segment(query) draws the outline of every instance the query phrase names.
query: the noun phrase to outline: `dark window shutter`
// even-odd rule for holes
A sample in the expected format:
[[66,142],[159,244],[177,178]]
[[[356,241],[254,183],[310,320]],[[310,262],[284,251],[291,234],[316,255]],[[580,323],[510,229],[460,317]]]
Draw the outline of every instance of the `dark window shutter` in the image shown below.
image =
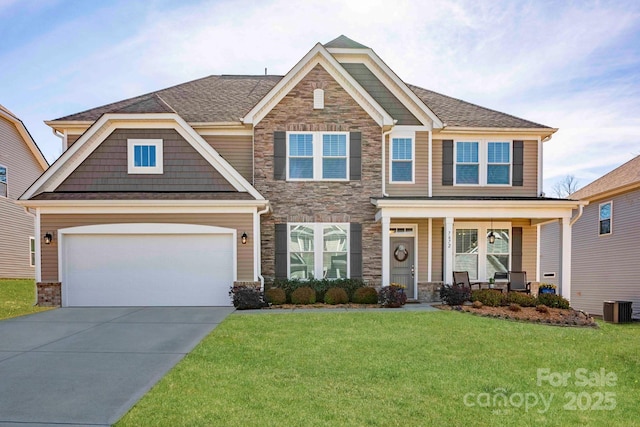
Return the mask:
[[442,275],[441,280],[446,283],[447,283],[446,279],[444,278],[445,272],[445,264],[444,266],[445,260],[446,241],[445,232],[445,228],[441,227],[442,244],[441,259],[441,263],[442,263],[441,267]]
[[287,224],[275,224],[275,275],[276,279],[288,279],[287,262],[287,245],[288,239]]
[[349,159],[350,165],[350,180],[361,180],[361,132],[350,132],[350,149],[349,153],[350,157]]
[[358,223],[350,223],[350,278],[358,279],[362,279],[362,225]]
[[282,131],[275,131],[274,134],[274,180],[286,180],[286,132]]
[[442,145],[442,186],[453,186],[453,140],[443,140]]
[[522,271],[522,245],[523,231],[522,227],[512,227],[512,254],[511,271]]
[[513,141],[513,173],[512,186],[523,186],[523,141]]

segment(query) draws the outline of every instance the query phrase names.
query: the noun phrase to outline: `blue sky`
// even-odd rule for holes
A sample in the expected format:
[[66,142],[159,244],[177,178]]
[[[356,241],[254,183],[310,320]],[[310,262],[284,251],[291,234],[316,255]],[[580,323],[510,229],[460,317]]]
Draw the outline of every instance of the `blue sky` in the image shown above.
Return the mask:
[[544,147],[545,189],[550,195],[554,181],[572,173],[583,186],[640,153],[640,1],[596,1],[434,0],[410,1],[396,0],[336,1],[332,0],[216,1],[0,0],[0,103],[20,116],[50,162],[61,154],[60,141],[42,121],[52,119],[208,75],[215,74],[263,74],[266,66],[270,74],[285,74],[317,42],[325,43],[342,34],[371,47],[406,82],[560,129]]

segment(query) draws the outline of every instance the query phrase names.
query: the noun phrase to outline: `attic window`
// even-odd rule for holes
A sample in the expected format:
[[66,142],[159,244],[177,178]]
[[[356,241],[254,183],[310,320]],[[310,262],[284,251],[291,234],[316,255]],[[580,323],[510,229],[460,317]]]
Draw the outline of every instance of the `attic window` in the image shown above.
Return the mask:
[[163,174],[163,139],[127,139],[128,149],[128,174]]
[[318,88],[313,91],[314,99],[314,109],[324,109],[324,90]]

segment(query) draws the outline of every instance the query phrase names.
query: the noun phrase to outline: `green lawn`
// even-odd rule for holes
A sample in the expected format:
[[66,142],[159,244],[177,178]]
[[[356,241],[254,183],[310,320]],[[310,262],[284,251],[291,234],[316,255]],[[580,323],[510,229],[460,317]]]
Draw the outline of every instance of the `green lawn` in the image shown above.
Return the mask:
[[[479,425],[521,426],[525,425],[626,426],[637,425],[640,414],[637,401],[640,384],[640,324],[614,325],[602,324],[600,329],[565,328],[510,322],[454,312],[354,312],[246,315],[232,314],[163,379],[120,421],[117,426],[159,425],[206,426],[384,426]],[[602,369],[617,376],[615,385],[589,387],[582,384],[579,368],[585,369],[587,375],[600,374]],[[550,373],[569,372],[566,385],[537,384],[537,368],[548,368]],[[510,399],[508,405],[497,406],[499,400],[500,393]],[[545,410],[540,395],[550,403]],[[529,408],[520,403],[529,400]]]
[[31,279],[0,279],[0,319],[4,319],[42,311],[50,309],[51,308],[40,307],[34,306],[35,298],[35,282]]

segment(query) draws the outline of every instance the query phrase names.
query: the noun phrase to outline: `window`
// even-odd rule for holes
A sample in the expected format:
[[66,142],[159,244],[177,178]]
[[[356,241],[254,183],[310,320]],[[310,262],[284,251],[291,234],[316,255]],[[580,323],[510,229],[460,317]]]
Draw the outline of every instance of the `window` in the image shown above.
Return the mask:
[[400,183],[411,183],[414,181],[413,162],[414,153],[413,146],[413,139],[409,137],[405,138],[392,138],[391,149],[391,182]]
[[455,170],[456,174],[456,184],[479,184],[479,142],[456,142],[456,166]]
[[4,166],[0,165],[0,196],[8,197],[7,196],[7,168]]
[[612,202],[607,202],[599,204],[599,235],[608,235],[612,232],[611,228],[612,210]]
[[36,262],[35,253],[35,238],[33,237],[29,237],[30,257],[30,266],[35,266],[35,260]]
[[292,180],[348,180],[348,134],[340,132],[313,132],[311,133],[288,133],[287,162],[287,179]]
[[[456,224],[455,231],[455,248],[454,271],[468,271],[470,279],[483,281],[493,277],[496,272],[509,272],[511,248],[510,236],[511,224],[507,222],[495,223],[492,229],[488,223],[467,223],[461,222]],[[492,230],[496,239],[493,244],[489,243],[488,236]]]
[[488,142],[487,173],[487,184],[501,184],[506,185],[510,184],[510,164],[511,150],[510,143],[506,142]]
[[512,151],[511,142],[479,140],[480,141],[457,141],[455,145],[455,185],[511,185]]
[[128,174],[163,174],[163,141],[159,139],[128,139]]
[[319,88],[318,88],[313,91],[314,110],[315,109],[324,109],[324,90]]
[[289,277],[293,279],[309,279],[314,277],[318,278],[333,279],[349,277],[348,272],[349,224],[309,223],[302,224],[289,224],[289,237],[288,241],[289,261]]

